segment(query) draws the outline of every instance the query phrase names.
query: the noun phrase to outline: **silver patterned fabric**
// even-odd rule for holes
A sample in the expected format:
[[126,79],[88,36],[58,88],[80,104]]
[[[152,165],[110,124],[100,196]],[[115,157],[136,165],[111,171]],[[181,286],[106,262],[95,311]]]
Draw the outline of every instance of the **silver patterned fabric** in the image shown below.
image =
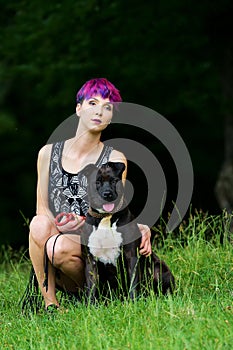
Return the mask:
[[[53,144],[52,149],[50,162],[49,181],[48,193],[49,203],[49,207],[54,216],[62,212],[72,212],[78,215],[86,216],[87,211],[89,206],[87,195],[87,180],[86,176],[82,172],[82,170],[76,174],[72,174],[64,170],[62,166],[62,154],[64,146],[64,141]],[[99,167],[109,161],[109,156],[113,149],[112,147],[105,145],[100,156],[95,165]]]

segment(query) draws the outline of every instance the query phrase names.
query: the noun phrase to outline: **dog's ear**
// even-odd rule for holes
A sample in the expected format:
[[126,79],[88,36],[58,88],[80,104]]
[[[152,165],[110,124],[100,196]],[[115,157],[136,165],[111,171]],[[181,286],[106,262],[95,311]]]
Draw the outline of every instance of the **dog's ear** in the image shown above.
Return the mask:
[[92,164],[88,164],[88,165],[84,167],[81,171],[86,177],[88,177],[95,171],[97,171],[98,167],[97,169],[96,165]]
[[121,162],[108,162],[107,165],[112,168],[115,173],[117,177],[121,178],[122,176],[122,174],[125,169],[125,164]]

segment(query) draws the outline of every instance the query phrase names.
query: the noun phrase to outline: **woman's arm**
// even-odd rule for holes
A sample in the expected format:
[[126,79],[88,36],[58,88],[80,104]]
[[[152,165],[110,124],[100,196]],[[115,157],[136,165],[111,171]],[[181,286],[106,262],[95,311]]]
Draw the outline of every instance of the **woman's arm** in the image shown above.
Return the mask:
[[49,171],[50,157],[51,153],[52,145],[46,145],[39,151],[37,163],[37,172],[38,176],[37,183],[37,207],[36,209],[37,215],[47,215],[53,221],[54,221],[54,217],[52,213],[49,208],[48,199],[48,191]]
[[[48,216],[53,224],[55,225],[55,219],[52,213],[49,208],[48,195],[49,172],[50,160],[51,155],[52,145],[45,145],[39,152],[37,166],[38,171],[37,194],[37,215],[44,215]],[[80,217],[74,216],[74,219],[65,224],[61,226],[57,226],[57,229],[61,232],[68,232],[76,230],[84,224],[84,219]]]
[[140,248],[140,254],[147,256],[148,256],[152,253],[151,240],[150,241],[151,236],[151,232],[150,228],[146,225],[140,224],[138,224],[138,227],[142,235],[142,238]]

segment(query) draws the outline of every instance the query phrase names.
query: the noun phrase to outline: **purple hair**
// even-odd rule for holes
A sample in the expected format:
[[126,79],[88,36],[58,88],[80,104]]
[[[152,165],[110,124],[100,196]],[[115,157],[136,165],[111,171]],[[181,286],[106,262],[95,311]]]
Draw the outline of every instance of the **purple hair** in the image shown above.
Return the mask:
[[77,103],[82,103],[84,99],[89,99],[94,96],[99,95],[103,98],[108,98],[110,102],[121,102],[122,100],[119,90],[110,82],[105,78],[96,78],[88,81],[84,84],[78,92],[76,96],[76,99]]

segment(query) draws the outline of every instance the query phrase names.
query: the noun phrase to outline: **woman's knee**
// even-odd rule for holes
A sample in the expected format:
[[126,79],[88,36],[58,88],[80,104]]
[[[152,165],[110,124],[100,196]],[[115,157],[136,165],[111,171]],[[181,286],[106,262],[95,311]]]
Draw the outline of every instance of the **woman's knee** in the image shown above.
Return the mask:
[[80,244],[75,242],[72,244],[67,236],[68,235],[59,234],[61,235],[55,235],[49,238],[46,244],[46,248],[48,257],[55,267],[60,268],[63,264],[72,262],[79,261],[81,257],[81,251]]
[[49,236],[57,232],[56,228],[51,220],[48,216],[44,215],[35,215],[31,221],[30,226],[30,232],[29,234],[32,239],[37,242],[38,241],[39,241],[41,242],[46,240],[50,237]]

